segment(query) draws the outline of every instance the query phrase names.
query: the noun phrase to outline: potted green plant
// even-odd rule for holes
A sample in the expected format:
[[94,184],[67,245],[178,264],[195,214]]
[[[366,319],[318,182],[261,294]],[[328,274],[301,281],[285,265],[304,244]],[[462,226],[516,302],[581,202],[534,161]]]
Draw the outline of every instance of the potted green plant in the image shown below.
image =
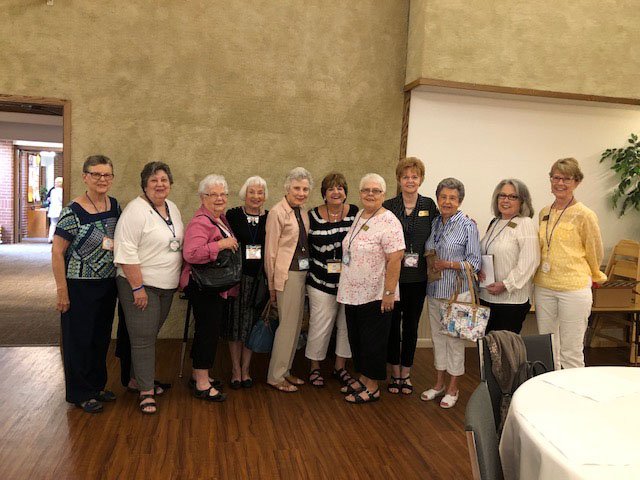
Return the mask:
[[601,156],[600,163],[609,158],[612,162],[611,169],[615,171],[620,177],[619,184],[614,190],[612,196],[613,209],[617,209],[621,199],[622,201],[619,212],[619,217],[623,216],[628,209],[633,208],[638,212],[640,209],[640,142],[637,135],[632,133],[628,141],[628,145],[623,148],[617,148],[607,149]]

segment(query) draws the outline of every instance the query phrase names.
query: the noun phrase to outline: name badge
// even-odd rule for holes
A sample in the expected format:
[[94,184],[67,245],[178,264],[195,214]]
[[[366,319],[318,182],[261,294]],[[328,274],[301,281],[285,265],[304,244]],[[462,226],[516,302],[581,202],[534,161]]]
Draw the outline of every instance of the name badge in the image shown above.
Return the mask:
[[408,268],[416,268],[418,267],[418,263],[419,255],[416,253],[411,252],[409,253],[405,253],[404,256],[403,265]]
[[299,264],[299,270],[301,271],[305,271],[309,269],[309,258],[299,258],[298,262]]
[[516,228],[518,224],[514,222],[510,221],[511,222],[508,222],[507,226],[511,228]]
[[327,272],[331,274],[337,274],[341,273],[341,267],[342,263],[341,260],[333,259],[327,261]]
[[180,240],[176,239],[173,239],[169,241],[169,250],[173,252],[177,252],[180,251],[181,245],[181,244]]
[[102,249],[110,251],[114,251],[114,240],[111,238],[107,237],[103,237],[102,244]]
[[421,217],[425,217],[429,216],[429,211],[427,210],[422,210],[418,212],[418,216]]
[[245,258],[248,260],[260,260],[261,258],[261,245],[247,245],[246,248]]
[[363,225],[362,230],[367,231],[368,231],[369,227],[368,225]]

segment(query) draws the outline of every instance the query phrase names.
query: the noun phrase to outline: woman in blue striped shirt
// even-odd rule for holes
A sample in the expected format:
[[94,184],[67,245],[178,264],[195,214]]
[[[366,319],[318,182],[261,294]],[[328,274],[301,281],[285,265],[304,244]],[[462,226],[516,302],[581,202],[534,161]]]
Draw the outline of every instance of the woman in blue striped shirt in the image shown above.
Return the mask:
[[[437,279],[429,275],[427,290],[428,306],[434,353],[434,362],[437,375],[436,385],[422,393],[421,400],[428,401],[444,395],[440,403],[441,408],[452,408],[458,400],[458,377],[464,374],[464,340],[451,337],[440,332],[440,305],[454,293],[458,279],[464,270],[464,262],[468,262],[476,273],[480,270],[481,257],[478,230],[475,223],[459,210],[465,194],[464,185],[456,178],[446,178],[439,183],[436,190],[437,201],[440,214],[433,223],[431,233],[425,247],[426,253],[433,249],[436,255],[432,270],[441,273]],[[471,297],[466,281],[463,281],[458,301],[470,301]],[[449,373],[450,379],[449,385],[445,386],[445,373]]]

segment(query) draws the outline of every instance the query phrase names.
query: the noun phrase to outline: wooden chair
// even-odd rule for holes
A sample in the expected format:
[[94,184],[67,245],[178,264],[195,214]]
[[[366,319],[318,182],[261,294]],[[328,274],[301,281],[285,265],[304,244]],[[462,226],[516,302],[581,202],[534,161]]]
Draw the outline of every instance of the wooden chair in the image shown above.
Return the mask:
[[[631,313],[593,313],[591,333],[588,344],[592,343],[594,338],[599,337],[613,342],[617,345],[630,346],[630,363],[637,363],[638,353],[638,344],[639,322],[638,315]],[[614,248],[608,261],[605,271],[609,281],[614,280],[631,280],[640,281],[640,242],[629,240],[621,240]],[[622,335],[622,339],[602,332],[603,327],[611,325],[618,326],[627,331],[628,335]],[[632,294],[631,304],[640,308],[640,295]]]

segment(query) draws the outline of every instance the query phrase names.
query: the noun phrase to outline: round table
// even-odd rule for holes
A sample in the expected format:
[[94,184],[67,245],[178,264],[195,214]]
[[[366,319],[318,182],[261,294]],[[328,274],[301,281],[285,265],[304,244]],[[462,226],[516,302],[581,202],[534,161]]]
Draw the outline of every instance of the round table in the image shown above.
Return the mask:
[[554,371],[532,378],[523,384],[514,394],[500,441],[500,453],[505,479],[564,479],[640,479],[640,369],[631,367],[589,367]]

